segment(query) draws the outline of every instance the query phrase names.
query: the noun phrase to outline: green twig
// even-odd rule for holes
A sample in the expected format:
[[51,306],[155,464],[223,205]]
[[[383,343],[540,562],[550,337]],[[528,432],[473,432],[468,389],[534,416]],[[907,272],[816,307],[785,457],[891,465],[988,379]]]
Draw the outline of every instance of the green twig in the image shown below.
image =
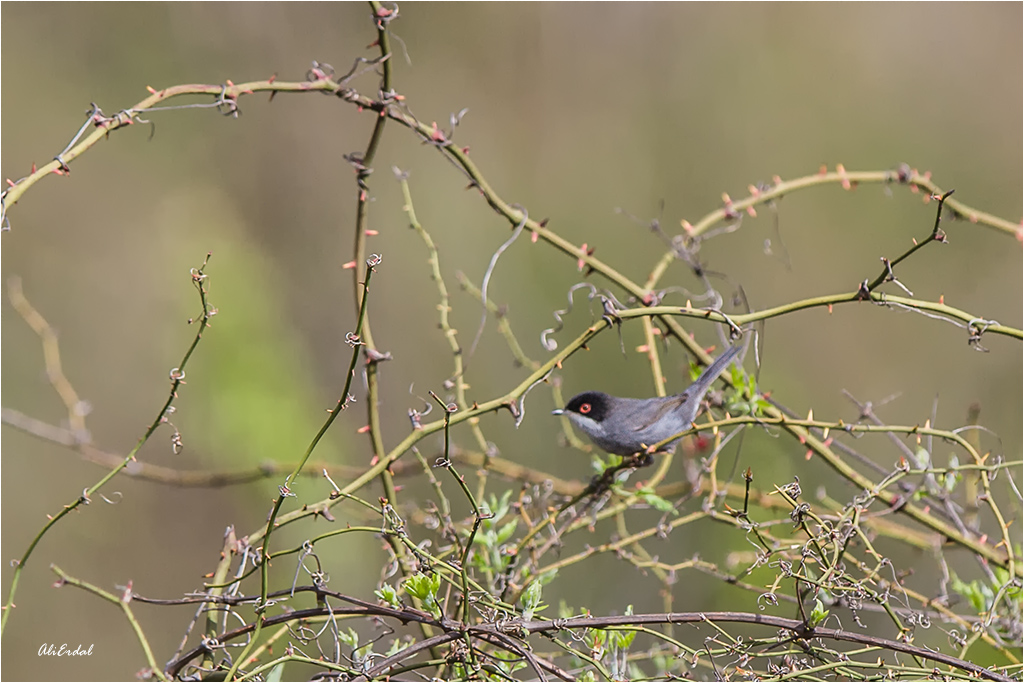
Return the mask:
[[362,285],[364,293],[361,298],[355,333],[350,333],[348,341],[352,346],[352,353],[344,387],[336,405],[307,448],[304,454],[292,472],[285,480],[276,499],[262,536],[262,546],[260,550],[261,591],[260,600],[256,609],[258,618],[252,637],[247,645],[233,663],[227,675],[227,680],[234,680],[236,673],[258,640],[264,619],[263,612],[267,607],[267,596],[269,592],[270,537],[275,528],[275,522],[285,498],[293,496],[291,486],[310,457],[322,438],[334,421],[347,406],[351,399],[350,391],[359,355],[359,348],[362,343],[361,334],[365,323],[370,280],[382,258],[375,256],[367,260],[364,281]]
[[129,623],[139,642],[152,675],[163,681],[168,680],[156,662],[152,650],[143,630],[130,607],[132,596],[131,587],[126,588],[121,596],[116,596],[93,585],[75,578],[68,575],[56,565],[51,565],[51,570],[60,578],[59,585],[70,585],[80,588],[97,596],[119,607]]
[[197,332],[179,365],[170,372],[171,387],[168,397],[157,415],[133,449],[124,457],[123,461],[92,486],[84,489],[81,495],[71,503],[67,504],[42,527],[16,564],[8,599],[3,609],[3,615],[0,621],[0,636],[2,636],[14,607],[14,599],[21,574],[35,549],[44,536],[58,523],[77,508],[91,503],[91,497],[101,490],[104,486],[131,463],[135,461],[135,456],[160,425],[166,421],[168,412],[177,396],[177,390],[184,383],[186,366],[209,324],[209,320],[217,312],[209,305],[205,284],[207,277],[205,269],[212,254],[208,254],[200,268],[191,270],[191,279],[199,294],[202,310]]

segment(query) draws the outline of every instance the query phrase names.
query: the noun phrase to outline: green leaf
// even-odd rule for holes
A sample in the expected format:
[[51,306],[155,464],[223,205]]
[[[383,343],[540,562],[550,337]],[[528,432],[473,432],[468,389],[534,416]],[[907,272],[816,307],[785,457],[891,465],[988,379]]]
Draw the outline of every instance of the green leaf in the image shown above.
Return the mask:
[[990,587],[976,579],[968,583],[961,580],[955,573],[951,572],[951,588],[957,593],[966,598],[978,614],[986,612],[992,603],[994,594]]
[[[473,537],[473,545],[480,545],[486,548],[490,548],[494,546],[496,539],[496,535],[492,528],[486,530],[480,531]],[[460,532],[462,535],[467,537],[471,533],[471,529],[466,529]]]
[[518,518],[513,518],[510,522],[501,527],[498,531],[496,536],[497,544],[502,544],[509,540],[515,532],[516,528],[517,528]]
[[639,490],[638,495],[644,502],[660,512],[666,513],[679,514],[671,502],[655,494],[653,490],[648,488]]
[[624,650],[628,648],[636,637],[636,631],[628,630],[616,630],[618,629],[609,631],[609,636],[610,644],[617,649]]
[[419,573],[407,578],[402,584],[407,593],[423,602],[424,606],[438,619],[442,616],[440,608],[436,598],[441,582],[441,576],[436,572],[430,575]]
[[346,632],[339,630],[338,637],[341,642],[353,648],[358,648],[359,640],[358,634],[350,626]]
[[540,581],[532,581],[523,592],[520,598],[520,602],[523,606],[522,621],[530,621],[541,602],[542,587]]
[[380,589],[374,591],[375,595],[381,600],[392,607],[401,608],[402,606],[397,590],[389,584],[385,583],[381,587]]
[[500,499],[490,494],[486,502],[482,507],[481,512],[488,512],[492,515],[490,518],[483,520],[482,526],[486,529],[491,529],[503,518],[507,515],[510,507],[509,503],[512,495],[512,489],[504,491]]
[[538,578],[542,585],[547,585],[553,581],[556,577],[558,573],[558,569],[553,569],[548,571],[541,574]]
[[[956,486],[962,481],[962,473],[955,471],[948,471],[943,476],[943,484],[947,491],[951,493],[955,490]],[[954,468],[959,467],[959,460],[955,454],[951,454],[949,458],[949,468]]]
[[809,626],[812,628],[816,627],[824,621],[829,615],[829,610],[826,610],[820,599],[816,598],[815,601],[815,605],[809,617]]

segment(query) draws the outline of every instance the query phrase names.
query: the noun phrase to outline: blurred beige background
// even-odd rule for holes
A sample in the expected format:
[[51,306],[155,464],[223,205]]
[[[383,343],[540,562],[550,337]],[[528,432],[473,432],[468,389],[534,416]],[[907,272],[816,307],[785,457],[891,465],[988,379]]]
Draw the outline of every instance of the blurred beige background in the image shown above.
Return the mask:
[[[1021,213],[1022,85],[1021,4],[405,4],[396,23],[395,87],[418,117],[446,127],[451,111],[470,110],[456,133],[497,192],[640,282],[665,249],[655,236],[615,211],[618,206],[673,233],[759,181],[802,176],[841,162],[849,170],[885,170],[907,161],[971,206],[1017,222]],[[185,322],[199,307],[187,274],[210,251],[211,296],[220,313],[198,350],[173,417],[187,448],[175,457],[165,428],[141,452],[147,462],[190,469],[235,468],[299,456],[340,392],[350,352],[341,340],[354,324],[350,271],[355,185],[344,154],[364,149],[373,118],[330,96],[243,97],[237,120],[200,109],[150,114],[152,123],[117,132],[74,163],[69,178],[45,178],[8,211],[13,229],[3,236],[2,276],[21,276],[26,296],[60,333],[65,372],[92,411],[87,422],[95,444],[118,454],[130,450],[164,400],[169,369],[177,365],[194,332]],[[2,174],[14,180],[53,158],[77,130],[91,101],[109,115],[168,85],[263,79],[301,80],[313,59],[331,63],[342,74],[376,37],[364,4],[4,4],[2,10]],[[111,606],[72,588],[53,591],[49,563],[110,590],[130,580],[143,596],[170,598],[197,587],[214,565],[227,524],[246,534],[264,522],[274,484],[192,491],[119,478],[108,488],[124,496],[113,506],[96,501],[45,537],[24,576],[2,646],[5,679],[128,679],[145,664],[122,616]],[[857,418],[840,389],[877,402],[899,392],[879,413],[893,424],[924,423],[937,401],[937,426],[960,427],[972,402],[981,404],[981,421],[999,435],[986,443],[1012,460],[1021,458],[1021,345],[1007,338],[984,337],[987,355],[969,350],[965,331],[915,314],[848,306],[784,317],[768,323],[760,383],[788,406],[824,419]],[[480,309],[455,283],[457,269],[480,282],[489,257],[510,232],[452,166],[398,125],[390,125],[371,180],[373,251],[385,254],[371,299],[375,340],[397,358],[382,370],[388,447],[408,433],[407,409],[450,374],[450,351],[436,327],[436,298],[421,242],[408,229],[392,165],[409,170],[418,216],[438,244],[462,344],[469,347]],[[790,195],[779,204],[779,225],[790,267],[783,262],[770,211],[707,243],[700,254],[709,267],[744,285],[756,309],[853,288],[930,231],[935,211],[901,187],[862,186],[852,194],[829,186]],[[914,294],[1020,327],[1022,247],[1013,237],[967,223],[946,223],[950,244],[925,248],[897,271]],[[67,451],[3,427],[3,597],[17,558],[47,518],[104,473]],[[499,262],[491,284],[531,358],[544,359],[538,337],[580,277],[571,261],[523,238]],[[45,377],[39,341],[3,299],[3,405],[59,425],[66,415]],[[589,477],[587,457],[558,447],[549,393],[531,394],[531,414],[517,432],[506,414],[486,417],[482,425],[505,456],[565,477]],[[566,395],[591,387],[634,396],[652,392],[638,325],[624,328],[626,360],[614,335],[604,335],[563,369]],[[600,584],[636,573],[605,557],[593,575],[544,595],[596,611],[659,609],[660,600],[631,583],[608,603],[595,596]],[[828,481],[820,465],[804,463],[794,445],[752,435],[740,458],[768,481]],[[471,399],[487,400],[523,379],[491,322],[470,365]],[[378,578],[379,542],[365,537],[325,552],[336,589],[367,597]],[[364,466],[370,457],[359,403],[337,422],[316,457]],[[751,608],[749,600],[700,575],[688,574],[676,597],[676,610]],[[177,645],[192,609],[136,608],[162,664]],[[36,657],[40,644],[96,643],[93,656],[76,660]],[[687,546],[664,549],[665,555],[720,557],[728,549],[703,547],[695,536]],[[680,389],[686,357],[676,348],[664,359],[671,389]],[[857,446],[888,468],[899,454],[880,439]],[[581,305],[558,338],[566,342],[591,320]],[[688,269],[676,263],[662,284],[697,287]],[[717,343],[711,325],[691,325],[703,344]],[[353,87],[372,96],[378,79],[367,73]],[[933,457],[945,464],[950,449],[938,447]],[[302,541],[302,529],[280,543]]]

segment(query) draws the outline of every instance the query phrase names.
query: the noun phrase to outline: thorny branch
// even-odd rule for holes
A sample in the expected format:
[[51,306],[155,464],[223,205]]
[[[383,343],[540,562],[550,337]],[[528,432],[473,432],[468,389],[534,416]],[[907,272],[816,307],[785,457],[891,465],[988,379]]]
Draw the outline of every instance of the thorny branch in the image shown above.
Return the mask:
[[[690,482],[661,484],[670,460],[633,489],[626,489],[613,467],[601,495],[590,495],[582,512],[558,513],[568,499],[588,490],[579,482],[564,482],[500,457],[479,419],[489,413],[509,409],[519,426],[527,393],[545,383],[561,406],[558,378],[553,372],[598,334],[640,318],[656,383],[664,378],[653,343],[679,343],[703,362],[709,356],[682,325],[683,320],[722,324],[723,332],[811,308],[870,301],[880,307],[916,312],[966,329],[975,349],[986,332],[1021,339],[1022,330],[938,303],[918,300],[899,282],[894,268],[930,241],[944,242],[943,212],[1020,237],[1020,225],[983,213],[943,194],[929,176],[904,165],[890,171],[849,173],[844,168],[753,187],[745,199],[724,198],[722,207],[691,224],[682,222],[684,234],[669,238],[657,225],[670,248],[642,286],[595,257],[592,247],[571,244],[524,208],[506,203],[452,137],[466,110],[452,116],[449,131],[416,119],[392,82],[391,26],[398,7],[371,3],[379,53],[374,59],[358,58],[348,74],[336,80],[332,66],[316,62],[301,82],[289,83],[274,78],[237,85],[180,86],[159,90],[133,107],[107,118],[97,106],[54,161],[11,183],[1,197],[4,228],[8,211],[36,182],[50,174],[68,175],[72,162],[112,132],[143,121],[142,115],[184,108],[209,108],[237,118],[240,99],[256,92],[323,92],[365,110],[377,118],[365,151],[346,156],[355,170],[358,192],[353,267],[358,318],[346,341],[352,351],[342,398],[282,485],[263,527],[241,538],[225,534],[223,555],[203,590],[174,600],[154,601],[125,588],[118,597],[57,570],[62,581],[120,605],[134,628],[129,602],[199,605],[179,650],[161,673],[142,632],[136,631],[154,677],[214,673],[229,678],[260,675],[288,662],[320,663],[325,673],[357,680],[405,674],[513,680],[517,675],[565,680],[596,674],[604,677],[939,677],[999,680],[1021,675],[1021,550],[1009,527],[1020,516],[1020,491],[1014,479],[1021,462],[1008,462],[959,429],[799,418],[762,397],[747,377],[726,378],[726,395],[713,406],[731,411],[724,419],[713,415],[690,431],[711,433],[715,449]],[[412,131],[470,179],[485,201],[512,226],[513,235],[494,253],[476,294],[486,315],[499,316],[501,332],[528,375],[509,392],[482,402],[468,400],[465,361],[448,316],[452,304],[442,278],[437,246],[416,217],[406,175],[400,174],[410,226],[421,236],[440,298],[440,326],[454,357],[454,374],[444,383],[455,401],[434,395],[445,414],[424,424],[424,412],[410,411],[414,430],[389,451],[384,445],[377,365],[391,355],[376,349],[366,307],[370,278],[381,258],[367,255],[372,166],[388,120]],[[772,206],[782,195],[833,183],[848,189],[861,182],[909,187],[939,201],[932,236],[894,259],[884,257],[882,274],[853,291],[728,314],[695,254],[715,231],[740,229],[757,206]],[[682,572],[713,577],[750,598],[760,612],[667,612],[592,616],[586,609],[560,608],[556,618],[543,601],[544,587],[606,554],[628,564],[642,581],[650,572],[667,603]],[[543,241],[588,274],[596,273],[621,295],[584,282],[568,291],[570,308],[556,313],[557,327],[544,331],[544,348],[556,354],[543,363],[526,358],[500,307],[489,301],[488,286],[500,255],[523,233]],[[788,436],[855,488],[821,491],[808,501],[798,479],[752,490],[753,470],[746,471],[745,486],[719,485],[716,470],[724,429],[758,429]],[[366,361],[368,423],[375,464],[352,470],[333,468],[346,477],[325,499],[281,511],[321,436],[354,397],[349,393],[361,353]],[[374,602],[327,589],[330,578],[318,550],[355,534],[382,538],[386,561]],[[72,430],[45,424],[5,407],[3,422],[40,437],[77,449],[86,459],[115,459],[86,442],[77,396],[62,375],[48,325],[19,296],[23,314],[43,340],[51,380],[68,408]],[[441,434],[445,440],[439,463],[453,475],[456,496],[464,499],[472,514],[460,520],[443,481],[426,469],[439,503],[424,511],[393,482],[427,435]],[[206,302],[205,265],[192,273],[203,307],[199,333],[172,377],[171,395],[149,431],[113,471],[49,521],[17,564],[3,623],[6,627],[20,573],[45,531],[128,466],[153,431],[168,418],[184,368],[214,310]],[[312,536],[297,546],[271,552],[270,539],[280,527],[323,516],[344,502],[378,518],[379,524],[348,526]],[[682,258],[705,285],[704,307],[666,305],[675,288],[655,289],[671,263]],[[713,529],[731,551],[725,560],[680,556],[674,546],[656,545],[681,530]],[[900,454],[892,468],[875,464],[870,477],[852,466],[853,440],[879,434],[894,440]],[[603,314],[558,350],[554,339],[570,310],[576,288],[600,299]],[[927,550],[943,574],[939,590],[895,565],[894,545]],[[951,568],[951,544],[971,552],[983,577],[963,579]],[[347,86],[363,72],[378,70],[381,84],[371,98]],[[934,462],[932,438],[956,446],[965,463],[952,459],[947,467]],[[271,587],[271,559],[289,564],[291,586]],[[479,452],[465,453],[452,430],[468,422]],[[1001,665],[984,666],[967,658],[977,640],[988,644],[985,656]],[[385,491],[375,506],[356,492],[376,479]],[[211,476],[206,483],[276,475],[278,470]],[[454,462],[482,468],[474,493]],[[488,486],[487,471],[520,483],[518,491]],[[198,644],[186,650],[194,623],[208,616]],[[193,481],[180,473],[140,469],[158,479]],[[797,620],[765,613],[784,604],[796,607]],[[196,95],[209,99],[198,104],[166,105],[173,97]],[[891,296],[874,290],[892,281],[909,295]],[[259,574],[259,589],[243,595],[242,585]],[[695,496],[706,496],[699,510],[680,507]],[[677,638],[672,625],[697,625]],[[406,625],[418,626],[418,638],[397,630]],[[357,617],[367,630],[342,627]],[[269,649],[278,639],[287,642],[284,652]],[[313,586],[298,586],[298,577],[307,574]],[[986,511],[986,533],[975,517]],[[376,643],[387,643],[387,652],[374,652]]]

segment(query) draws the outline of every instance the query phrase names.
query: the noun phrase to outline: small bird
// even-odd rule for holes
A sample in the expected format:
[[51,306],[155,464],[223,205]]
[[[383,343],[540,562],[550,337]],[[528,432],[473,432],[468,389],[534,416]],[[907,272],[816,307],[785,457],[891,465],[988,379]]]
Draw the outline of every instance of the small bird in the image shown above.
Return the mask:
[[[552,414],[565,415],[599,447],[612,454],[627,456],[642,452],[667,438],[689,429],[697,415],[702,401],[709,388],[741,350],[741,346],[732,346],[708,367],[684,392],[672,396],[643,399],[622,398],[595,391],[588,391],[574,396],[563,409],[555,409]],[[661,450],[672,451],[679,440],[663,445]]]

